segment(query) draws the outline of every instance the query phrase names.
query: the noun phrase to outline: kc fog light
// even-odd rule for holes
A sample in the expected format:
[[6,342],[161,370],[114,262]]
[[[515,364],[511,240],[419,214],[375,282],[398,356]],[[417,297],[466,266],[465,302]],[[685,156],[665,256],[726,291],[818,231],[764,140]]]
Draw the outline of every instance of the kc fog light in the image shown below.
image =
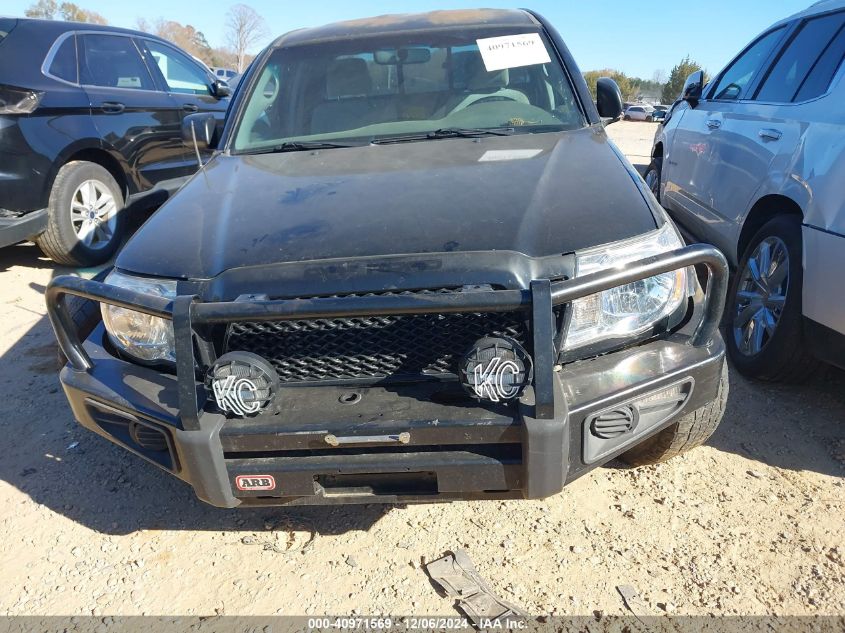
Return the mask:
[[494,402],[506,401],[518,398],[532,379],[532,360],[528,353],[515,340],[489,337],[478,340],[461,361],[460,370],[463,386],[471,396],[479,400],[484,399]]
[[206,380],[206,386],[212,393],[217,406],[224,413],[242,417],[254,415],[269,406],[279,386],[279,378],[271,364],[258,355],[247,352],[235,351],[222,355],[209,370]]

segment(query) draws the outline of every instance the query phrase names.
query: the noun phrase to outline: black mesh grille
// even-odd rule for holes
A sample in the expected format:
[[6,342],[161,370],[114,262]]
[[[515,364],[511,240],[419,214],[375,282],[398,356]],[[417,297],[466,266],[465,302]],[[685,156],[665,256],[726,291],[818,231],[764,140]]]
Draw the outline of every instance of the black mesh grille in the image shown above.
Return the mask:
[[[235,323],[229,326],[224,351],[242,350],[259,354],[275,366],[282,382],[306,382],[355,379],[407,379],[457,373],[457,362],[476,340],[485,336],[508,336],[525,345],[528,339],[526,313],[458,313],[344,318],[250,323]],[[450,289],[429,292],[455,292]]]

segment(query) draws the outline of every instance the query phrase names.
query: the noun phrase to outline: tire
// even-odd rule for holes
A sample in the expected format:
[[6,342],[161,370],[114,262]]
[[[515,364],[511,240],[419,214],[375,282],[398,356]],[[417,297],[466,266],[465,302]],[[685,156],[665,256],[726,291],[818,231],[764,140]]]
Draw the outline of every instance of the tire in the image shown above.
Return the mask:
[[660,203],[660,189],[662,170],[662,158],[654,158],[647,168],[643,178],[656,199]]
[[91,266],[107,262],[121,242],[124,223],[122,211],[124,204],[123,193],[112,175],[100,165],[83,161],[72,161],[61,167],[53,183],[48,204],[48,224],[46,230],[35,240],[45,255],[57,263],[70,266]]
[[725,363],[722,368],[717,394],[713,401],[698,409],[685,415],[679,420],[621,455],[622,460],[632,466],[652,465],[666,461],[701,445],[712,435],[720,423],[725,412],[729,390],[729,382],[727,364]]
[[[782,215],[770,220],[754,235],[741,259],[730,289],[726,305],[726,347],[732,363],[745,376],[775,382],[802,382],[818,373],[823,365],[809,353],[803,339],[802,290],[803,282],[801,218],[794,215]],[[766,262],[766,256],[771,263],[759,283],[755,282],[749,262],[753,259],[757,268]],[[748,318],[756,305],[760,308]],[[778,267],[774,264],[785,256]],[[785,272],[781,267],[786,262]]]
[[631,121],[631,117],[629,115],[625,115],[623,118],[624,121]]
[[645,120],[647,122],[653,122],[653,120],[654,120],[652,116],[647,116]]
[[[68,295],[65,299],[65,303],[70,317],[77,329],[80,339],[84,341],[89,336],[101,319],[100,306],[99,302],[94,301],[74,295]],[[103,282],[112,269],[108,267],[93,277],[92,280]],[[57,355],[60,366],[63,366],[68,360],[60,348],[58,348]]]

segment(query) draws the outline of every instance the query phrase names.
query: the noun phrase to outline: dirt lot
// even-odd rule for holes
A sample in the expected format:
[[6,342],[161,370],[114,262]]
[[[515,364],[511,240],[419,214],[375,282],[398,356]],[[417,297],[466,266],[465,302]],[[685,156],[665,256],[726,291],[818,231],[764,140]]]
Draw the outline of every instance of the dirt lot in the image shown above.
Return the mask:
[[[754,384],[733,374],[728,413],[710,444],[663,466],[630,470],[617,462],[577,481],[562,493],[545,501],[464,503],[403,507],[223,511],[200,504],[187,486],[75,425],[58,385],[54,343],[40,295],[56,269],[30,245],[0,250],[0,381],[3,397],[0,407],[0,614],[438,614],[455,614],[451,600],[438,597],[419,565],[451,549],[464,547],[499,595],[535,614],[625,614],[616,586],[629,583],[640,592],[643,614],[845,614],[845,374],[836,371],[803,387]],[[651,124],[619,123],[610,130],[635,163],[644,163],[654,130]]]

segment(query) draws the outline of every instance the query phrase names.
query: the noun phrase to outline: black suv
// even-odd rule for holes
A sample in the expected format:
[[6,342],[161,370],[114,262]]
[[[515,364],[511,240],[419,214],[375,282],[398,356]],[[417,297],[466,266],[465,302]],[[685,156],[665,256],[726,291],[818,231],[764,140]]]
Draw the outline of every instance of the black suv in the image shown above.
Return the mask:
[[0,20],[0,247],[32,238],[56,262],[69,265],[91,265],[107,260],[118,246],[125,223],[123,208],[154,191],[164,198],[197,169],[197,155],[180,141],[181,119],[194,112],[212,113],[222,121],[229,102],[228,87],[187,54],[162,39],[139,32],[81,23],[5,18]]
[[[183,131],[190,146],[218,148],[211,160],[132,237],[104,281],[57,277],[46,292],[49,313],[68,363],[60,376],[79,423],[189,482],[201,499],[219,506],[271,504],[542,497],[617,455],[636,465],[661,461],[703,443],[721,420],[727,392],[723,342],[717,330],[726,290],[726,259],[710,245],[686,246],[641,178],[608,139],[603,124],[621,115],[621,96],[612,80],[598,80],[598,108],[560,36],[540,17],[528,11],[481,10],[390,16],[295,31],[280,38],[257,58],[244,78],[219,141],[210,115],[191,115]],[[101,304],[103,321],[80,333],[64,299],[72,294]]]

